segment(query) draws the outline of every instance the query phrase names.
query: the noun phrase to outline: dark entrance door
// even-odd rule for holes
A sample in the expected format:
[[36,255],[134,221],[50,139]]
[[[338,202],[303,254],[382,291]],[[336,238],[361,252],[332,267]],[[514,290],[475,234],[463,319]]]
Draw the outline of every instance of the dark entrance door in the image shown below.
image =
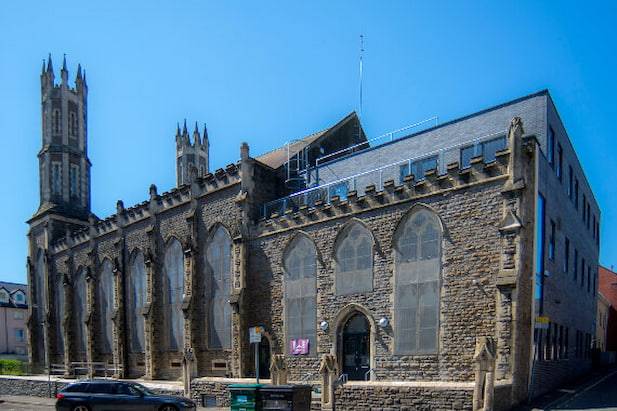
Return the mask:
[[370,368],[369,323],[366,317],[362,313],[357,313],[349,318],[343,329],[342,348],[343,373],[348,375],[348,380],[364,380],[366,374]]
[[262,340],[259,346],[259,370],[260,378],[266,379],[270,379],[270,346],[268,338],[262,336]]

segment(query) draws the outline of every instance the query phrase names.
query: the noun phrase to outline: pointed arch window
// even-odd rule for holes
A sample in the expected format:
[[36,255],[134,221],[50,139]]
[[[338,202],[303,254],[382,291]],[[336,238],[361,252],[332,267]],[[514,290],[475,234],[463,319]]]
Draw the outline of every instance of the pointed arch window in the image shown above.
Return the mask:
[[360,223],[354,222],[341,233],[341,238],[336,247],[335,255],[336,265],[336,294],[339,295],[368,292],[373,291],[373,239],[372,235],[368,229]]
[[316,283],[316,249],[312,241],[300,234],[287,247],[284,254],[285,279],[285,312],[287,347],[289,347],[292,340],[309,339],[309,355],[316,355],[316,325],[317,321],[316,310],[316,296],[317,292]]
[[182,311],[182,304],[184,289],[184,257],[181,245],[178,240],[172,239],[168,245],[165,253],[164,266],[164,297],[164,307],[167,314],[168,344],[169,351],[177,351],[183,349],[184,327],[184,319]]
[[[45,310],[47,306],[47,295],[45,274],[45,258],[43,250],[39,249],[36,255],[34,276],[35,274],[35,299],[34,303],[37,307],[34,318],[36,322],[36,326],[39,330],[43,330],[45,318]],[[44,345],[42,338],[37,338],[36,341],[37,353],[41,356],[39,360],[43,361]]]
[[436,215],[428,210],[422,209],[408,216],[397,231],[395,242],[395,348],[396,354],[421,354],[436,353],[438,348],[439,311],[440,304],[441,250],[441,227]]
[[86,282],[86,268],[82,268],[77,271],[73,281],[73,318],[74,341],[77,353],[86,353],[87,337],[85,319],[87,308],[87,295],[86,291],[87,287]]
[[45,269],[44,254],[43,250],[39,250],[37,254],[35,265],[36,294],[37,314],[36,319],[41,324],[44,320],[44,312],[47,305],[47,294],[45,288]]
[[209,268],[211,276],[211,293],[210,298],[205,300],[210,302],[208,321],[209,329],[209,348],[216,348],[231,349],[231,329],[232,315],[231,306],[229,302],[232,287],[231,278],[231,254],[232,244],[230,235],[224,227],[218,226],[208,243],[206,254],[206,266]]
[[100,329],[101,343],[102,353],[108,354],[112,352],[113,330],[114,291],[113,266],[111,262],[106,259],[103,263],[100,277],[99,286]]
[[77,116],[75,112],[71,111],[69,114],[69,133],[71,137],[76,137],[77,135]]
[[52,130],[54,134],[60,134],[61,132],[61,119],[60,110],[58,109],[54,109],[52,113]]
[[56,310],[55,315],[56,335],[57,353],[63,356],[64,352],[64,344],[63,321],[65,313],[65,296],[64,289],[63,276],[62,274],[57,277],[55,288],[55,299],[56,303],[55,306]]
[[145,322],[142,314],[146,299],[146,289],[147,283],[144,257],[142,251],[137,251],[133,256],[130,262],[127,292],[127,307],[128,309],[127,316],[129,340],[129,351],[133,353],[143,353],[145,345]]

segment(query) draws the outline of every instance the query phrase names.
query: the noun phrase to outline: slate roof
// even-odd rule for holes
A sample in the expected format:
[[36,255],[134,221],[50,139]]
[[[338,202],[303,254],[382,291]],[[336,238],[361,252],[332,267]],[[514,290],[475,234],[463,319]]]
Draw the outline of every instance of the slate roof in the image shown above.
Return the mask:
[[0,289],[4,288],[9,292],[10,296],[9,303],[0,302],[0,307],[28,308],[27,304],[16,303],[13,298],[17,291],[22,291],[26,297],[27,301],[28,291],[28,285],[24,284],[8,282],[4,282],[0,281]]
[[[328,134],[346,123],[357,115],[354,111],[335,124],[325,129],[314,133],[307,136],[293,141],[289,146],[289,156],[292,156],[311,144],[316,142]],[[283,146],[259,156],[256,159],[260,162],[267,165],[272,168],[277,169],[286,163],[288,159],[288,147],[287,144]]]

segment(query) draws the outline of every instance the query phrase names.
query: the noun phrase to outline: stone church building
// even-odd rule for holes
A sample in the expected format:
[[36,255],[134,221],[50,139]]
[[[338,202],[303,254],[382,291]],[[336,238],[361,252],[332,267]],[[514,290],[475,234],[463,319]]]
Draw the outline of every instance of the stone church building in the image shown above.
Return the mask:
[[328,128],[255,157],[245,142],[240,148],[240,161],[210,171],[208,130],[178,128],[176,135],[177,187],[161,194],[153,184],[145,201],[128,208],[118,200],[116,214],[100,219],[90,211],[90,161],[88,157],[87,80],[80,66],[71,87],[65,61],[57,84],[50,56],[41,74],[42,147],[39,153],[40,205],[30,220],[28,265],[31,305],[28,324],[31,364],[42,371],[52,363],[68,376],[113,374],[116,378],[182,379],[191,395],[226,402],[226,385],[255,374],[253,351],[249,343],[249,326],[265,327],[260,352],[260,375],[275,382],[303,382],[315,385],[315,408],[368,409],[372,407],[458,409],[504,409],[543,392],[590,368],[599,244],[600,210],[548,91],[543,91],[445,123],[406,128],[377,139],[368,139],[355,112]]

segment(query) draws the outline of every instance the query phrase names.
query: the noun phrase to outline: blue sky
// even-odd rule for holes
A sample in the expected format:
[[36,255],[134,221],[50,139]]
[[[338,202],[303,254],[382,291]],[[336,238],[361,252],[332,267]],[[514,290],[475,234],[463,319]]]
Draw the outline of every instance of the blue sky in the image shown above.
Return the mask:
[[114,212],[116,199],[123,199],[127,207],[145,199],[151,182],[164,192],[175,185],[174,133],[177,121],[208,123],[213,169],[239,159],[240,142],[248,140],[253,156],[332,124],[358,106],[358,53],[360,33],[365,35],[363,125],[371,137],[437,114],[442,122],[546,88],[550,90],[602,209],[602,264],[617,264],[617,219],[615,171],[617,167],[617,146],[614,133],[617,60],[615,52],[617,4],[606,2],[518,2],[320,1],[303,2],[177,1],[89,1],[35,2],[23,0],[0,4],[0,77],[3,81],[0,102],[1,195],[0,210],[0,280],[25,281],[26,221],[38,207],[37,152],[40,148],[40,69],[42,60],[51,51],[57,70],[65,52],[72,80],[79,61],[87,70],[89,89],[89,156],[92,162],[92,209],[101,218]]

